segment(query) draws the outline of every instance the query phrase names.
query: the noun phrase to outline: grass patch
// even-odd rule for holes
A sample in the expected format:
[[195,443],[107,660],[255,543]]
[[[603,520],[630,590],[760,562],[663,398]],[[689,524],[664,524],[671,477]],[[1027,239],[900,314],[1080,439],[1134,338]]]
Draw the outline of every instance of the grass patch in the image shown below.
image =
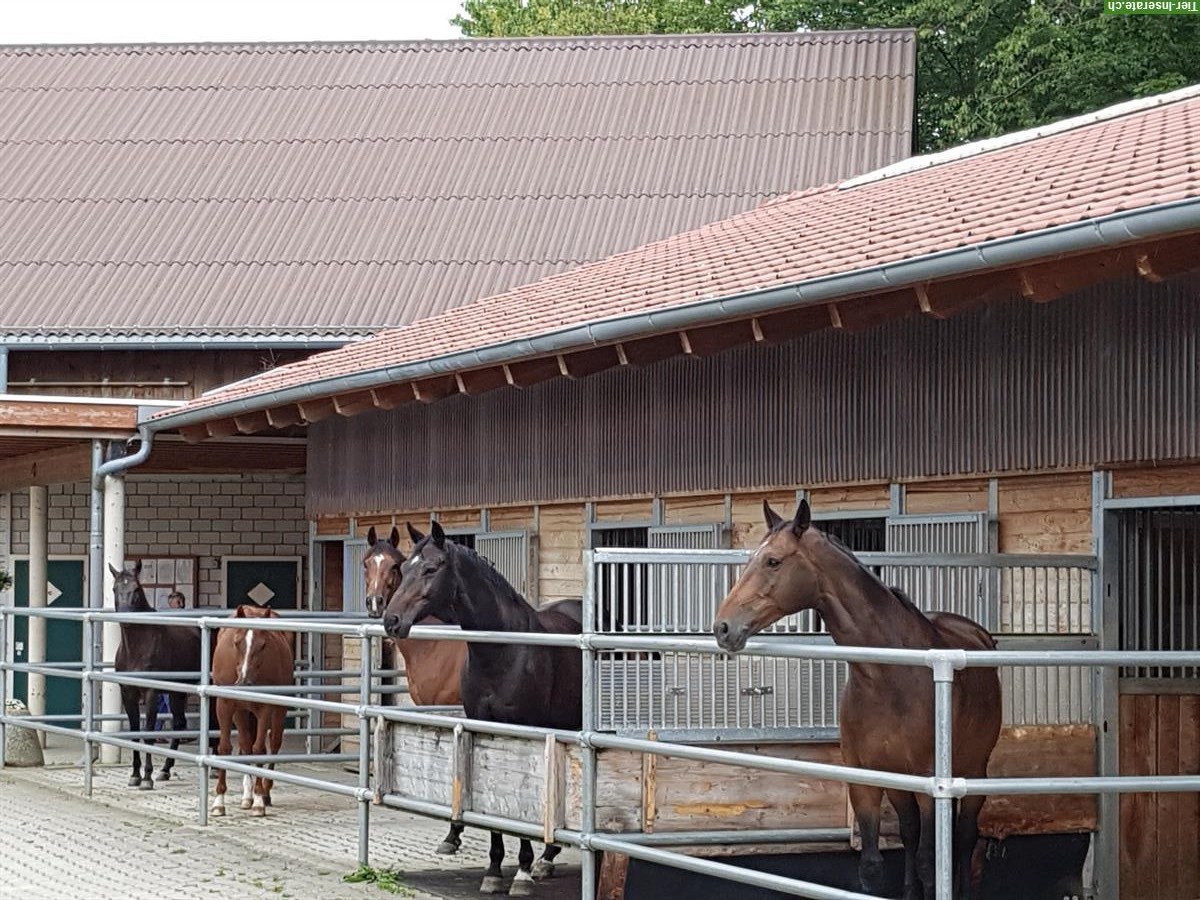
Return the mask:
[[356,871],[342,877],[343,882],[350,883],[368,883],[373,884],[382,891],[403,896],[410,896],[414,893],[403,881],[403,873],[397,870],[379,869],[369,866],[360,866]]

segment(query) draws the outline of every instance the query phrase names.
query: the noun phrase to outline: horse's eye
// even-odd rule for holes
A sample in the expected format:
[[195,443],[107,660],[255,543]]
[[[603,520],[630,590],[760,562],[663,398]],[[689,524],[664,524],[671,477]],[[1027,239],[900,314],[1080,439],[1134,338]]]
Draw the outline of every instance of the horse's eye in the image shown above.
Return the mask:
[[766,560],[767,567],[773,569],[778,567],[782,563],[778,558],[770,557]]
[[437,566],[426,566],[423,570],[423,575],[428,576],[435,574],[437,570]]

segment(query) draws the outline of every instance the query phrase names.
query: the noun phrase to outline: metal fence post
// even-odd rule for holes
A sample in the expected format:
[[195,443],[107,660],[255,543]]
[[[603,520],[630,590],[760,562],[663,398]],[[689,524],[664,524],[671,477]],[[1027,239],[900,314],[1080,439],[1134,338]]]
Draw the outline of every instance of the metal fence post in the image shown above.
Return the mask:
[[952,772],[952,737],[954,662],[948,655],[936,652],[931,661],[933,671],[935,708],[934,713],[934,738],[935,742],[934,771],[935,791],[934,795],[936,850],[935,855],[936,887],[936,900],[953,900],[953,845],[954,799],[950,791]]
[[81,684],[81,699],[83,722],[83,756],[84,794],[90,798],[93,793],[93,744],[94,722],[94,682],[91,677],[95,663],[94,622],[92,612],[86,612],[83,618],[83,668]]
[[369,865],[369,830],[370,802],[366,793],[369,787],[370,743],[370,729],[366,709],[370,704],[372,662],[371,639],[366,630],[367,626],[361,626],[360,631],[361,660],[360,665],[360,706],[358,711],[359,727],[359,770],[358,785],[362,793],[359,801],[358,820],[358,862],[360,866]]
[[595,577],[594,554],[590,549],[584,553],[585,581],[582,603],[583,628],[581,652],[582,656],[582,722],[583,732],[581,739],[582,768],[581,803],[581,900],[595,900],[597,887],[596,855],[592,848],[592,838],[595,831],[596,777],[596,752],[590,738],[596,727],[596,713],[594,676],[595,672],[595,653],[590,642],[595,628]]
[[199,764],[198,803],[198,821],[201,826],[208,825],[209,786],[211,771],[207,761],[209,757],[209,737],[211,726],[207,690],[210,685],[211,663],[211,647],[208,620],[201,618],[199,624],[201,645],[199,683],[199,711],[197,756]]
[[[5,749],[7,738],[7,727],[5,719],[7,711],[8,672],[4,665],[0,665],[0,769],[5,768]],[[13,660],[9,660],[7,635],[9,618],[7,613],[0,612],[0,659],[6,665]]]

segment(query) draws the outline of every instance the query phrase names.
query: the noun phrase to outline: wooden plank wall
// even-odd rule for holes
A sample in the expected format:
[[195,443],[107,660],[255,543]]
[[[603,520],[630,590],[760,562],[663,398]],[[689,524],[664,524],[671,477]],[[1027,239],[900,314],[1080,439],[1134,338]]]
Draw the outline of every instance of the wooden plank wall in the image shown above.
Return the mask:
[[[1200,794],[1192,793],[1122,795],[1120,806],[1121,831],[1120,894],[1122,900],[1196,900],[1200,883]],[[1126,694],[1120,698],[1120,762],[1122,775],[1200,775],[1200,695],[1172,695]]]

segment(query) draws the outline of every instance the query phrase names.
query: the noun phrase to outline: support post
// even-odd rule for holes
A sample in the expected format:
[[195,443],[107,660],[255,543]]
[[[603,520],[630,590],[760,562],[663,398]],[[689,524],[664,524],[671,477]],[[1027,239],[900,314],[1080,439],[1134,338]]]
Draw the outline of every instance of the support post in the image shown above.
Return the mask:
[[371,640],[363,628],[360,638],[361,659],[360,664],[360,687],[358,719],[359,725],[359,762],[358,785],[361,791],[358,813],[358,862],[360,866],[369,866],[369,830],[370,802],[368,798],[371,737],[369,723],[365,710],[370,704],[372,659]]
[[596,778],[596,751],[590,740],[596,726],[595,691],[594,679],[595,669],[595,656],[590,640],[596,622],[595,597],[595,567],[593,550],[584,550],[585,580],[582,602],[583,627],[582,666],[582,721],[583,733],[581,738],[582,766],[581,803],[581,897],[585,900],[596,898],[597,882],[596,852],[592,848],[591,840],[595,830]]
[[[4,718],[7,714],[5,703],[7,699],[8,681],[7,670],[0,666],[0,771],[5,767],[5,747],[7,739],[7,726]],[[7,615],[0,613],[0,660],[10,664],[13,660],[8,653],[8,635],[9,619]]]
[[212,724],[210,720],[210,705],[207,691],[210,685],[211,665],[211,635],[207,619],[200,618],[200,636],[199,709],[197,756],[200,766],[198,784],[198,823],[202,826],[208,826],[209,788],[211,769],[207,762],[209,755],[209,737]]
[[[102,610],[104,605],[103,490],[95,474],[104,461],[104,443],[93,439],[91,463],[88,560],[86,609]],[[81,686],[81,707],[90,711],[91,718],[87,720],[86,730],[91,732],[95,725],[97,708],[97,683],[87,674],[96,669],[103,659],[102,630],[93,623],[85,625],[82,637],[84,644],[81,657],[85,662],[90,659],[90,665],[85,665],[85,677]],[[91,797],[92,757],[100,750],[94,742],[85,741],[85,786],[87,795]]]
[[948,659],[939,657],[932,660],[935,701],[934,730],[935,747],[934,766],[935,796],[935,843],[936,900],[953,900],[953,845],[954,799],[949,791],[952,777],[952,729],[954,664]]
[[[102,572],[104,601],[107,608],[114,609],[113,592],[114,581],[109,566],[121,571],[125,561],[125,485],[123,476],[105,476],[103,488],[103,548],[104,568]],[[102,711],[105,717],[102,728],[107,733],[121,730],[120,716],[122,709],[120,686],[106,681],[102,687]],[[102,660],[114,661],[120,642],[120,625],[106,621],[103,628]],[[101,747],[101,761],[106,764],[115,764],[120,762],[120,749],[107,743]]]
[[83,667],[81,687],[81,706],[84,736],[82,761],[84,780],[84,793],[87,798],[93,797],[93,742],[92,737],[94,729],[94,684],[92,674],[95,665],[94,652],[95,647],[94,634],[94,623],[91,612],[86,612],[83,619],[82,644]]
[[[1120,539],[1117,513],[1105,508],[1105,501],[1111,497],[1111,472],[1094,472],[1092,488],[1094,551],[1098,558],[1098,571],[1092,586],[1092,625],[1098,636],[1101,651],[1119,650],[1119,561]],[[1090,887],[1096,900],[1119,900],[1120,796],[1112,793],[1103,793],[1098,796],[1098,823],[1092,849],[1092,883]],[[1093,717],[1098,733],[1097,759],[1099,776],[1113,776],[1120,774],[1119,755],[1119,669],[1115,667],[1095,667],[1093,671]]]
[[[29,608],[34,609],[44,609],[48,604],[48,488],[42,484],[29,487],[30,497],[29,528]],[[28,636],[29,644],[27,657],[28,663],[41,664],[46,661],[47,620],[42,617],[30,616],[28,624]],[[28,673],[28,707],[31,717],[43,717],[46,713],[46,675],[38,673]],[[38,740],[45,746],[46,732],[38,732]]]

